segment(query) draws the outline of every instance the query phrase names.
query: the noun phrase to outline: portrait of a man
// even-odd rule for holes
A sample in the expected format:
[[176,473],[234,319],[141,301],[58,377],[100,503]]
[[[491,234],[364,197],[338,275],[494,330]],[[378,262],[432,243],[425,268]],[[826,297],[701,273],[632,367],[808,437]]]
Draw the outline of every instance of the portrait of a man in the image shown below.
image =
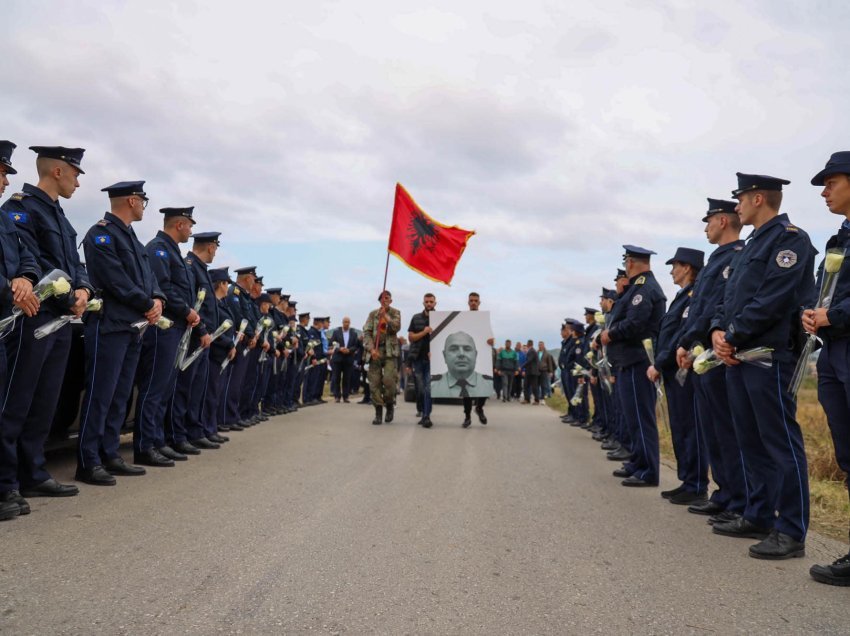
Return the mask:
[[[432,360],[431,391],[432,397],[443,398],[484,397],[492,395],[492,355],[486,341],[486,335],[489,331],[489,316],[482,316],[486,324],[479,325],[477,330],[470,329],[471,325],[464,325],[465,320],[457,320],[458,325],[450,324],[457,329],[446,329],[432,346]],[[462,312],[464,318],[475,312]]]

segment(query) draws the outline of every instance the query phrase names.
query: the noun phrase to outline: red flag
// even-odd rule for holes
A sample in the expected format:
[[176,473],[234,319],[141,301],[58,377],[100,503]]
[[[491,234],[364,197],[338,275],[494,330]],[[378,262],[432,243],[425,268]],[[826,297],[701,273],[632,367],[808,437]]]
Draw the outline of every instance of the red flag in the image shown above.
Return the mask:
[[420,208],[401,184],[397,184],[392,222],[387,249],[415,271],[435,281],[450,284],[454,274],[455,268],[465,249],[468,241],[476,232],[453,226],[447,226],[433,219]]

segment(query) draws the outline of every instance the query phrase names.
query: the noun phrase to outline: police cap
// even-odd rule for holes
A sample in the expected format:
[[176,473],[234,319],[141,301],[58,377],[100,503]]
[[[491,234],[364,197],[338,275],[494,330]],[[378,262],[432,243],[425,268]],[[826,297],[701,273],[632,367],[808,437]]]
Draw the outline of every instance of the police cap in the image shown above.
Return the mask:
[[738,202],[708,198],[707,197],[708,205],[708,209],[702,221],[707,222],[709,218],[715,214],[721,213],[734,214],[736,213],[735,209]]
[[145,181],[122,181],[101,189],[102,192],[106,192],[109,198],[115,198],[131,196],[135,195],[147,200],[147,197],[144,188]]
[[81,167],[81,162],[85,149],[81,148],[52,147],[44,146],[31,146],[29,149],[37,153],[38,157],[57,159],[64,161],[78,170],[81,174],[85,174]]
[[738,172],[736,174],[738,181],[738,188],[732,191],[732,196],[737,198],[742,194],[746,192],[759,190],[772,191],[781,191],[783,185],[789,185],[790,181],[783,179],[770,176],[746,174]]
[[172,207],[162,208],[158,211],[164,215],[164,218],[179,217],[187,218],[191,221],[193,226],[196,222],[192,217],[194,206],[188,207]]
[[811,185],[823,186],[825,179],[829,176],[837,174],[843,174],[850,175],[850,151],[840,151],[832,154],[824,169],[814,176],[811,181]]
[[210,231],[210,232],[193,233],[192,237],[195,244],[202,243],[214,243],[218,246],[220,244],[218,239],[221,234],[221,232]]
[[704,265],[704,252],[697,249],[682,247],[678,247],[674,256],[665,262],[668,265],[678,262],[689,264],[697,269],[701,269]]
[[16,146],[13,142],[6,140],[2,140],[0,143],[0,163],[5,169],[7,174],[17,174],[17,171],[12,166],[11,161],[11,157]]

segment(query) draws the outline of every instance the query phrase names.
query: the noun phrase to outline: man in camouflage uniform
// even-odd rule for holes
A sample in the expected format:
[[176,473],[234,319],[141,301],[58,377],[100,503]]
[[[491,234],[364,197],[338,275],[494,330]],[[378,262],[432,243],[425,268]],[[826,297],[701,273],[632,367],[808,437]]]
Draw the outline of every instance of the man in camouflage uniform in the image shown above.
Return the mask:
[[383,418],[383,407],[386,406],[386,423],[393,421],[394,405],[398,382],[398,368],[397,363],[400,353],[400,347],[397,335],[401,327],[401,315],[399,310],[391,307],[392,297],[390,291],[384,290],[379,297],[380,308],[371,311],[363,328],[364,348],[369,356],[369,368],[368,375],[372,402],[375,407],[376,414],[372,424],[381,425]]

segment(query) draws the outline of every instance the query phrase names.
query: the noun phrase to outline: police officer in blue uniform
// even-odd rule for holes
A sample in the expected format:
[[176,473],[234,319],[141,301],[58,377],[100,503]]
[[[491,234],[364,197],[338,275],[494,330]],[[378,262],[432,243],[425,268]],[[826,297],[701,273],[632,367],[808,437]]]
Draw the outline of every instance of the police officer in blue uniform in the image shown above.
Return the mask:
[[653,487],[659,484],[659,452],[655,410],[656,400],[656,389],[646,376],[649,363],[642,341],[650,337],[655,344],[667,301],[650,268],[650,256],[656,253],[640,246],[624,245],[624,263],[629,283],[613,310],[610,323],[601,335],[601,343],[607,347],[608,358],[616,370],[616,390],[624,422],[632,440],[632,458],[622,469],[615,470],[613,475],[624,478],[621,485],[631,487]]
[[[787,215],[779,213],[783,188],[789,181],[769,176],[738,173],[738,188],[731,193],[738,201],[737,212],[743,224],[754,227],[725,286],[724,297],[712,323],[712,343],[714,350],[726,363],[727,384],[733,421],[741,449],[749,488],[746,507],[742,518],[713,525],[713,532],[722,535],[763,539],[748,550],[751,557],[764,559],[781,559],[804,556],[809,517],[809,496],[806,458],[801,430],[796,420],[796,404],[788,389],[797,356],[803,349],[800,310],[814,295],[814,260],[816,252],[805,232],[791,223]],[[741,363],[733,357],[736,352],[760,346],[773,348],[773,364],[768,368]]]
[[228,292],[228,300],[231,313],[234,318],[234,327],[237,331],[242,320],[246,320],[246,326],[243,333],[244,337],[237,345],[237,354],[227,368],[225,417],[224,424],[232,430],[239,430],[251,424],[241,419],[240,404],[248,362],[243,353],[256,347],[256,340],[254,340],[254,330],[256,323],[252,307],[249,290],[253,287],[256,270],[256,266],[247,266],[235,270],[237,277]]
[[[32,290],[41,275],[41,271],[34,257],[23,244],[17,234],[13,221],[6,214],[0,214],[0,315],[4,318],[10,315],[13,305],[21,309],[25,316],[32,317],[38,312],[39,302]],[[14,470],[14,461],[10,464],[6,458],[17,455],[17,436],[13,434],[7,438],[4,428],[0,422],[0,520],[6,520],[30,512],[30,507],[18,490],[17,475]],[[11,163],[11,157],[16,144],[4,140],[0,142],[0,196],[9,184],[7,174],[17,174]],[[0,338],[0,393],[5,394],[7,374],[4,340]]]
[[186,442],[176,442],[174,447],[166,445],[165,414],[175,387],[177,372],[175,364],[179,342],[187,328],[196,327],[200,333],[205,333],[198,314],[193,308],[196,298],[194,275],[184,260],[178,244],[188,241],[194,221],[192,217],[194,207],[170,208],[159,209],[164,217],[164,227],[146,246],[149,262],[160,289],[167,299],[163,314],[175,323],[169,330],[147,329],[143,337],[143,344],[137,375],[139,390],[136,405],[134,428],[135,462],[156,467],[174,467],[174,461],[186,460],[188,454],[200,454],[199,450]]
[[[690,505],[688,511],[695,514],[710,515],[709,523],[732,521],[741,516],[745,510],[747,489],[740,449],[733,425],[727,390],[725,368],[721,365],[701,375],[690,373],[696,389],[698,420],[706,445],[712,477],[717,487],[707,501]],[[703,219],[708,242],[718,246],[712,253],[695,281],[688,315],[681,330],[676,354],[678,367],[688,369],[693,365],[688,353],[698,344],[705,348],[710,346],[710,328],[716,307],[723,297],[724,289],[738,255],[744,247],[744,241],[739,239],[741,223],[736,211],[737,202],[708,198],[708,209]]]
[[206,434],[201,421],[201,411],[207,382],[209,358],[210,335],[219,326],[217,304],[207,267],[214,259],[219,243],[220,232],[203,232],[193,234],[193,248],[184,260],[192,272],[197,291],[204,290],[204,299],[198,312],[204,329],[193,329],[188,356],[198,347],[203,347],[202,353],[187,369],[178,372],[177,383],[168,412],[168,420],[171,425],[173,440],[178,446],[186,442],[199,449],[217,449],[219,445],[217,432],[213,432],[211,438]]
[[[850,261],[846,256],[837,275],[836,290],[828,307],[815,309],[810,305],[803,314],[802,323],[806,331],[821,338],[824,344],[817,361],[818,397],[824,409],[834,444],[836,461],[844,472],[850,474],[850,393],[850,303]],[[812,178],[811,184],[823,187],[821,194],[830,212],[845,217],[838,231],[827,242],[827,250],[850,248],[850,150],[833,153],[824,169]],[[817,581],[831,585],[850,586],[850,552],[828,565],[813,565],[809,573]],[[823,262],[819,271],[818,284],[823,283]]]
[[[225,392],[228,371],[234,360],[236,353],[235,337],[239,324],[231,311],[232,307],[227,298],[228,286],[232,284],[227,267],[208,270],[217,306],[217,320],[216,329],[226,320],[230,320],[233,326],[211,344],[209,351],[209,362],[207,370],[207,377],[201,415],[201,421],[206,437],[218,443],[229,441],[229,437],[219,434],[231,430],[238,431],[245,430],[240,427],[233,429],[225,423],[226,419],[225,411],[226,407]],[[221,366],[228,359],[232,360],[223,374],[221,370]]]
[[662,320],[659,333],[654,365],[648,369],[648,377],[652,382],[663,381],[668,406],[670,430],[677,467],[677,475],[681,483],[678,487],[662,492],[662,497],[677,505],[695,505],[705,501],[708,484],[708,458],[698,419],[692,374],[688,373],[681,384],[676,377],[678,369],[676,358],[680,332],[689,313],[695,278],[704,265],[704,251],[680,246],[674,256],[665,263],[672,266],[671,274],[674,284],[680,287]]
[[148,254],[137,238],[131,224],[142,219],[148,199],[143,189],[144,181],[119,182],[104,189],[110,199],[111,211],[88,231],[83,241],[86,261],[92,269],[91,281],[100,291],[103,302],[102,311],[85,315],[85,342],[86,355],[85,392],[81,414],[76,479],[94,485],[115,485],[114,475],[138,475],[146,473],[144,468],[127,464],[118,452],[121,430],[125,420],[141,348],[138,328],[132,325],[143,320],[154,326],[161,316],[165,300],[148,262]]
[[68,274],[73,292],[43,301],[36,317],[19,319],[5,340],[9,373],[3,406],[2,424],[6,440],[17,438],[18,452],[16,458],[6,457],[17,474],[23,496],[66,496],[78,494],[77,486],[59,484],[45,469],[44,444],[53,420],[71,344],[71,328],[65,327],[42,339],[35,339],[34,330],[58,316],[69,314],[81,316],[93,290],[77,252],[77,234],[65,216],[58,199],[71,197],[78,186],[84,148],[32,146],[31,150],[38,154],[36,164],[39,180],[36,186],[28,184],[3,205],[2,212],[14,221],[21,240],[37,260],[43,274],[57,268]]

